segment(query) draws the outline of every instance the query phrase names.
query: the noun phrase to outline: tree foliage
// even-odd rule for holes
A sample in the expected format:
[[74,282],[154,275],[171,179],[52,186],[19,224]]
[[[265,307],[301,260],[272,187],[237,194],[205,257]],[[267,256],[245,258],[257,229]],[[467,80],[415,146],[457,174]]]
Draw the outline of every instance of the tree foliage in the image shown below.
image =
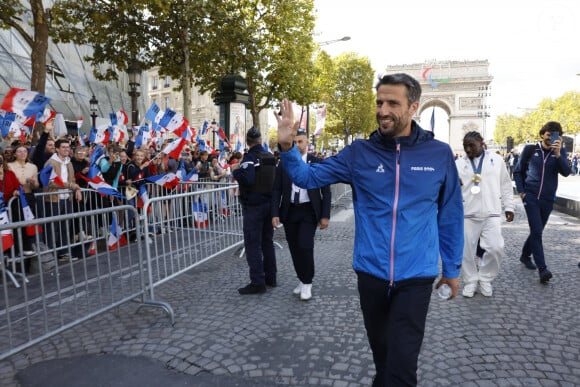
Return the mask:
[[312,55],[314,48],[312,37],[314,25],[313,0],[226,0],[218,2],[210,0],[189,1],[185,0],[130,0],[119,2],[84,0],[60,0],[55,3],[54,14],[60,25],[53,35],[58,40],[92,45],[95,51],[87,60],[94,66],[98,79],[116,79],[118,71],[126,71],[132,60],[137,60],[144,70],[158,64],[161,73],[178,80],[184,93],[184,112],[189,112],[190,98],[186,95],[193,83],[203,92],[209,91],[215,96],[222,78],[230,73],[241,73],[246,79],[250,96],[250,108],[255,124],[259,124],[258,112],[284,96],[300,102],[310,101],[311,85],[313,77]]
[[158,31],[158,27],[150,23],[152,7],[156,7],[157,2],[149,0],[128,0],[124,1],[90,0],[56,0],[52,8],[53,26],[50,32],[55,42],[73,42],[80,45],[90,45],[93,49],[92,54],[84,58],[93,66],[93,72],[96,78],[102,80],[117,80],[119,72],[126,72],[130,64],[135,61],[143,70],[151,67],[155,61],[151,54],[150,43]]
[[375,120],[373,82],[374,72],[367,57],[360,57],[353,53],[346,53],[332,59],[332,67],[324,56],[320,57],[316,64],[321,66],[318,73],[320,78],[318,82],[321,97],[327,104],[327,111],[325,131],[344,139],[347,144],[350,136],[367,135],[374,129]]
[[557,121],[561,123],[565,134],[576,134],[580,133],[580,93],[571,90],[555,100],[548,98],[542,100],[535,109],[528,111],[521,117],[506,114],[498,117],[494,133],[494,141],[500,144],[505,144],[507,136],[511,136],[514,140],[514,144],[519,144],[533,142],[538,138],[539,131],[544,124],[549,121]]
[[313,0],[227,0],[222,2],[208,1],[208,11],[210,16],[200,28],[204,28],[204,39],[194,42],[196,46],[192,53],[196,57],[191,60],[195,76],[194,83],[203,91],[215,92],[218,88],[220,80],[227,74],[240,73],[246,78],[250,102],[249,106],[255,126],[259,124],[259,112],[285,97],[302,104],[312,102],[313,98],[311,86],[314,78],[312,55],[314,51],[312,36],[314,25]]

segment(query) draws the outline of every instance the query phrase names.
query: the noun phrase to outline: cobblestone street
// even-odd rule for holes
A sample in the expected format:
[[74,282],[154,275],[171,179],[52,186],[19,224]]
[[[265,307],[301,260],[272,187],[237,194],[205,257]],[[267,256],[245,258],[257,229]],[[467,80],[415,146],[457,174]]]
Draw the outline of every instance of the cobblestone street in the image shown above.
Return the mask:
[[[351,267],[354,221],[351,209],[334,213],[329,229],[316,234],[316,270],[312,300],[303,303],[291,292],[297,283],[282,230],[275,234],[284,249],[278,250],[278,286],[258,296],[240,296],[236,289],[248,282],[246,261],[235,250],[225,253],[161,286],[155,291],[158,299],[169,302],[177,313],[174,327],[160,310],[138,309],[138,303],[129,303],[43,342],[0,363],[0,386],[91,386],[95,385],[152,386],[161,384],[175,386],[270,386],[277,385],[355,387],[370,386],[374,371],[359,307],[355,275]],[[540,284],[537,272],[526,269],[518,260],[527,231],[527,222],[520,202],[514,223],[502,225],[506,244],[506,255],[500,275],[494,283],[494,295],[489,299],[478,294],[471,299],[461,297],[449,302],[440,300],[433,294],[419,366],[419,386],[580,386],[580,318],[578,296],[580,292],[580,220],[557,212],[553,213],[544,235],[547,262],[555,277],[546,285]]]

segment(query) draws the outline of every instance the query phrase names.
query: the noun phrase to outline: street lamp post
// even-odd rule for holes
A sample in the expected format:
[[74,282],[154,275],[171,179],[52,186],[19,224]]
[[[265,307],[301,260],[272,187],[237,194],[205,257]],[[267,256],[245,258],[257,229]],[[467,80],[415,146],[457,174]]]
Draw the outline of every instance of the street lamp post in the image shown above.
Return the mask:
[[97,115],[96,113],[98,109],[98,101],[95,96],[96,95],[92,95],[92,97],[89,102],[90,106],[90,110],[91,114],[90,115],[92,119],[92,127],[95,128],[96,126],[96,119]]
[[140,92],[136,89],[140,86],[141,78],[141,69],[136,61],[132,61],[127,70],[129,81],[130,90],[128,94],[131,98],[132,125],[134,126],[138,125],[139,118],[139,114],[137,106],[137,99],[140,95]]
[[336,39],[327,41],[319,42],[318,45],[321,46],[327,45],[330,44],[337,42],[343,41],[347,41],[351,39],[351,37],[349,36],[345,36],[339,39]]
[[482,118],[483,122],[482,129],[483,133],[482,134],[485,140],[486,136],[486,119],[491,116],[489,112],[490,106],[486,104],[487,102],[487,97],[491,96],[491,86],[487,85],[488,86],[482,86],[478,88],[480,92],[478,96],[481,98],[482,103],[483,104],[479,106],[481,110],[477,114],[479,118]]

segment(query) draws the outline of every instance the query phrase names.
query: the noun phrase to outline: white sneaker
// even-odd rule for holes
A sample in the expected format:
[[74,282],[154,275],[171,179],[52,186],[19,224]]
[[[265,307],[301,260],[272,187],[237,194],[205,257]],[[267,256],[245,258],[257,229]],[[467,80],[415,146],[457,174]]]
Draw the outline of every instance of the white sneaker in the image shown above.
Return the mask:
[[493,289],[491,283],[489,282],[480,282],[479,284],[480,290],[482,295],[487,297],[491,297],[493,293]]
[[312,284],[303,284],[302,289],[301,287],[300,298],[301,300],[306,301],[312,298],[311,290],[312,288]]
[[299,295],[301,292],[302,288],[304,284],[301,282],[300,281],[298,285],[295,289],[294,287],[293,294],[295,295]]
[[462,293],[463,296],[466,297],[470,298],[474,296],[477,285],[477,283],[469,283],[464,286]]

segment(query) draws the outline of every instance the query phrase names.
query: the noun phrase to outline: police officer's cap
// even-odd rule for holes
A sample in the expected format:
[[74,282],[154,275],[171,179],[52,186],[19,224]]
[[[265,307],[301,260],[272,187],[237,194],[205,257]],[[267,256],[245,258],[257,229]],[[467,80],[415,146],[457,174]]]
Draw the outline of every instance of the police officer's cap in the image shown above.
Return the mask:
[[261,138],[261,134],[259,130],[255,127],[251,127],[248,131],[246,135],[246,141],[254,141],[260,138]]

